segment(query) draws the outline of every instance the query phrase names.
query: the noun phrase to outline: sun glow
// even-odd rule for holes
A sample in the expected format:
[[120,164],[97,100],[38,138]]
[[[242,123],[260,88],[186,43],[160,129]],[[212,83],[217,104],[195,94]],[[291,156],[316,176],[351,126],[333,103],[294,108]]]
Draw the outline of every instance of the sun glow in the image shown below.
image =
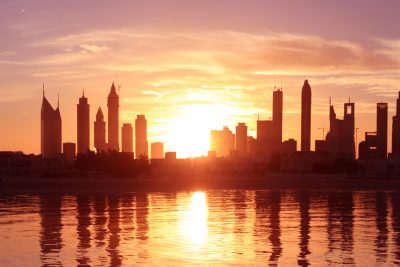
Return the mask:
[[199,105],[194,105],[184,106],[177,117],[174,118],[171,123],[171,130],[166,137],[166,146],[177,152],[179,158],[188,157],[192,157],[206,155],[210,145],[210,131],[213,126],[212,108],[207,105]]
[[208,211],[207,208],[206,197],[203,192],[195,192],[192,196],[190,204],[190,207],[188,211],[187,216],[182,228],[184,230],[184,234],[191,240],[193,244],[200,244],[204,242],[208,235],[207,216]]

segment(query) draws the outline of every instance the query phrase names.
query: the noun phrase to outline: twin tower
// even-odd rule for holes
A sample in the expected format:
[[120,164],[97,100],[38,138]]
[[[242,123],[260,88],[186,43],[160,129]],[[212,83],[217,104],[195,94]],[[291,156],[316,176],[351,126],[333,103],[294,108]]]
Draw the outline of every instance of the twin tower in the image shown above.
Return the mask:
[[[103,113],[99,106],[94,124],[94,146],[97,152],[106,151],[120,151],[119,136],[119,96],[113,83],[107,99],[108,115],[108,142],[106,142],[106,124]],[[59,104],[55,110],[47,100],[43,92],[43,97],[41,113],[41,154],[46,158],[54,158],[62,155],[62,124]],[[77,105],[77,150],[78,154],[86,154],[90,149],[90,106],[84,92]],[[147,121],[144,115],[138,115],[135,123],[136,151],[137,157],[147,157],[148,153],[147,130]],[[122,152],[133,153],[133,131],[132,124],[124,123],[122,129]]]

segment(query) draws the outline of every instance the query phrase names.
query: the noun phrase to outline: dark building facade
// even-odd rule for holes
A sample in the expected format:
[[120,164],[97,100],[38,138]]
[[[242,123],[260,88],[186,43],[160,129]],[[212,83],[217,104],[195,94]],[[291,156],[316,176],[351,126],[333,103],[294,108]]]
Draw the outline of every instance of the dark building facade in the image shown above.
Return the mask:
[[43,90],[43,95],[41,111],[41,153],[44,158],[54,158],[62,156],[62,123],[60,111],[59,106],[59,100],[56,108],[54,110],[46,98]]
[[394,117],[393,115],[392,134],[392,156],[399,157],[400,155],[400,91],[396,103],[396,113]]
[[119,97],[116,91],[116,89],[114,83],[112,83],[111,89],[109,94],[107,103],[108,109],[108,149],[111,150],[119,151]]
[[306,79],[302,88],[301,107],[301,151],[310,151],[311,147],[310,148],[311,140],[311,96],[312,98],[311,88],[309,84],[307,79]]
[[124,153],[128,153],[132,155],[133,155],[133,129],[132,124],[128,123],[124,123],[122,127],[122,152]]
[[377,103],[377,134],[377,149],[378,157],[381,158],[386,158],[387,156],[387,139],[388,117],[388,104],[386,103]]
[[375,132],[365,132],[365,140],[359,143],[359,159],[374,159],[378,158],[377,143],[377,133]]
[[136,158],[140,159],[141,158],[148,158],[148,150],[147,129],[147,121],[145,117],[145,115],[137,115],[137,117],[135,121],[135,146]]
[[278,89],[274,91],[273,92],[273,108],[272,119],[275,125],[275,126],[277,133],[278,141],[282,143],[282,133],[283,113],[283,94],[282,89]]
[[238,152],[239,156],[242,157],[247,155],[247,137],[248,139],[247,132],[247,127],[245,123],[238,123],[237,127],[236,125],[235,142],[235,148]]
[[90,107],[88,103],[88,99],[85,96],[83,91],[83,94],[81,98],[79,98],[79,102],[77,105],[77,150],[78,154],[82,154],[87,153],[87,152],[90,148]]
[[96,120],[94,123],[94,145],[96,149],[97,152],[105,151],[107,150],[106,139],[106,123],[104,120],[104,116],[100,107],[99,108],[96,115]]
[[335,111],[333,105],[330,105],[330,127],[329,131],[326,136],[325,141],[321,140],[316,140],[316,152],[328,152],[334,156],[337,157],[355,158],[355,143],[354,139],[355,131],[355,107],[354,103],[344,103],[344,115],[343,119],[337,119]]

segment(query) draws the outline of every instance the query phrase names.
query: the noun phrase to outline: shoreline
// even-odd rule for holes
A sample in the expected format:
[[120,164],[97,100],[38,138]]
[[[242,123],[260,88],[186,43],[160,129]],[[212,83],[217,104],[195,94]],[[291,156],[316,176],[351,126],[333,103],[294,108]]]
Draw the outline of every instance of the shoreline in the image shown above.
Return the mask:
[[226,176],[188,177],[138,178],[45,178],[3,178],[0,184],[0,192],[5,193],[115,193],[138,192],[188,191],[205,190],[314,190],[320,190],[324,191],[333,190],[397,191],[400,190],[400,179],[385,179],[353,177],[349,178],[344,175],[320,174],[271,174],[264,177],[238,177]]

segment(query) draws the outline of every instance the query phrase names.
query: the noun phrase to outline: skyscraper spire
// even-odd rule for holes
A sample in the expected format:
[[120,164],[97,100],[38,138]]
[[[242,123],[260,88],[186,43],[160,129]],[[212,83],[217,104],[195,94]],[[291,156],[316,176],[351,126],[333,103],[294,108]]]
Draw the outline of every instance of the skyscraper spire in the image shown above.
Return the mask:
[[311,97],[312,95],[310,86],[307,79],[304,79],[304,84],[302,88],[301,99],[301,151],[310,151],[311,131]]
[[59,109],[59,92],[58,94],[57,105],[57,109]]
[[42,86],[43,90],[42,88],[43,91],[43,99],[45,96],[45,92],[44,85],[44,81],[42,85],[43,87]]
[[85,95],[84,89],[83,88],[82,98],[83,97],[84,99]]

